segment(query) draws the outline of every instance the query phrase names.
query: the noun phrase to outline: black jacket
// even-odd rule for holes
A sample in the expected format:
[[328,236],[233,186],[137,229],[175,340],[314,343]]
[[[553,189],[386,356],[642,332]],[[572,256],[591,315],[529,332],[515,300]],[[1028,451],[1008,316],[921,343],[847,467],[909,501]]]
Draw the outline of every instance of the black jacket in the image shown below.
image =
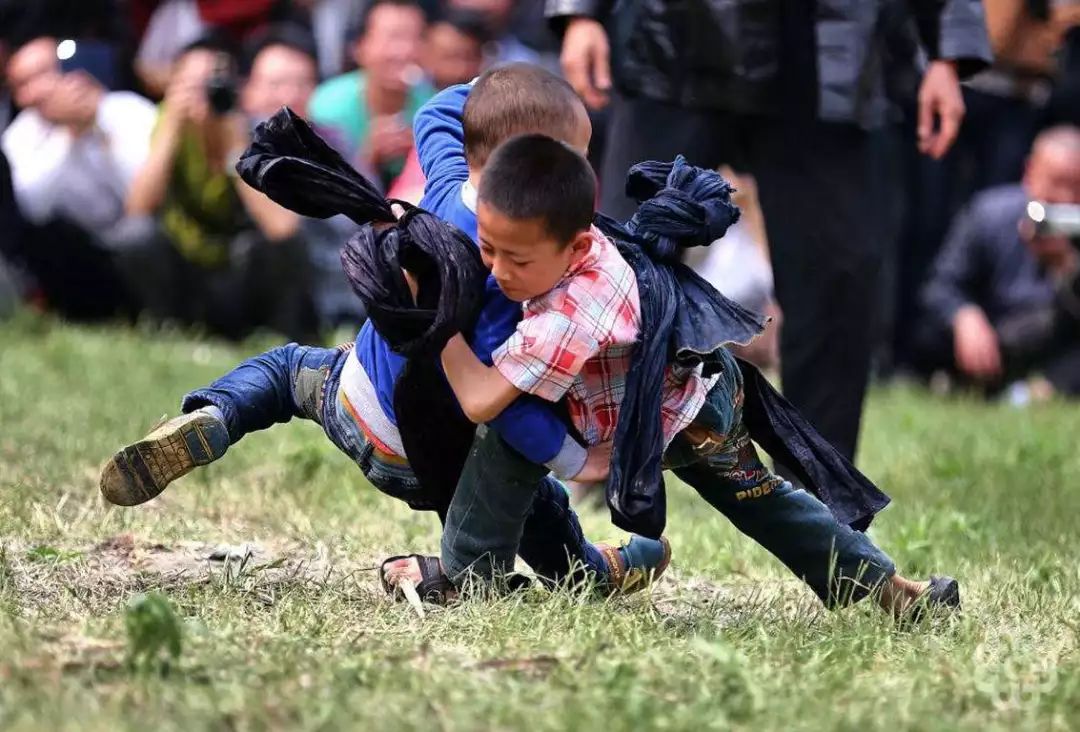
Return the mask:
[[[915,60],[911,54],[896,59],[895,48],[911,48],[902,42],[913,23],[927,57],[957,60],[962,79],[983,68],[992,60],[981,0],[815,0],[605,0],[547,0],[547,14],[558,28],[571,16],[590,16],[607,23],[616,87],[623,93],[692,108],[751,114],[781,113],[784,96],[792,94],[792,85],[813,84],[817,116],[825,121],[855,123],[870,129],[885,122],[887,109],[886,72],[898,65],[911,67]],[[805,43],[806,53],[792,49]]]

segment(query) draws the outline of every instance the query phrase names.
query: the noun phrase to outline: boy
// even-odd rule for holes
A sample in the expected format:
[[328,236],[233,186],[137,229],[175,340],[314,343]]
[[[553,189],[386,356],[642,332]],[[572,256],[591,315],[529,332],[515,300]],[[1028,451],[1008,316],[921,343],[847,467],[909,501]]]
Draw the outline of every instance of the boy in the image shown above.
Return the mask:
[[[487,162],[478,193],[478,235],[483,259],[506,296],[524,304],[524,316],[513,336],[496,351],[490,366],[478,360],[460,335],[451,339],[441,355],[445,373],[467,416],[475,422],[490,421],[524,393],[554,401],[566,398],[572,423],[590,446],[613,438],[629,365],[642,320],[635,274],[610,241],[593,226],[596,181],[584,157],[558,141],[536,134],[516,137],[500,146]],[[823,502],[772,474],[760,461],[742,419],[742,376],[731,355],[722,350],[725,366],[717,376],[704,380],[699,370],[667,368],[662,411],[666,466],[803,579],[829,606],[854,601],[875,590],[883,608],[899,614],[913,608],[916,601],[958,607],[959,589],[954,579],[934,577],[928,582],[914,582],[899,576],[891,560],[863,534],[839,523]],[[444,534],[443,563],[451,577],[459,575],[471,562],[470,552],[455,546],[455,535],[468,534],[469,510],[456,513],[455,506],[483,504],[485,486],[478,485],[474,496],[458,488]],[[411,576],[412,566],[397,567],[398,576]],[[497,535],[499,527],[487,526],[487,535]]]
[[[222,456],[228,447],[246,434],[295,417],[311,419],[322,425],[329,439],[356,462],[373,485],[419,509],[436,510],[443,519],[447,507],[427,502],[409,465],[394,415],[394,388],[405,362],[367,323],[354,343],[333,350],[290,344],[248,360],[210,386],[186,395],[182,414],[116,454],[102,470],[101,491],[110,502],[131,506],[153,498],[175,479]],[[635,537],[621,549],[587,543],[562,486],[537,467],[539,474],[521,469],[520,464],[544,464],[567,478],[593,476],[606,457],[601,449],[592,458],[567,433],[565,425],[548,407],[525,398],[507,408],[506,417],[491,424],[522,455],[484,456],[483,470],[466,468],[466,473],[501,481],[520,481],[514,486],[532,496],[520,538],[521,555],[539,575],[558,580],[580,564],[614,586],[625,576],[662,571],[669,557],[666,542]],[[469,118],[465,134],[473,139],[471,162],[441,153],[438,114],[431,109],[421,113],[416,126],[422,161],[430,181],[424,206],[475,236],[475,217],[467,199],[470,178],[477,178],[487,152],[503,138],[522,130],[544,129],[584,148],[590,131],[584,109],[568,87],[551,85],[551,74],[539,75],[526,66],[482,77],[471,94],[480,113]],[[500,340],[491,342],[492,322],[504,330],[506,317],[520,318],[520,309],[489,282],[481,315],[471,336],[478,355],[486,359]],[[534,102],[514,105],[521,94]],[[463,99],[468,89],[455,91]]]

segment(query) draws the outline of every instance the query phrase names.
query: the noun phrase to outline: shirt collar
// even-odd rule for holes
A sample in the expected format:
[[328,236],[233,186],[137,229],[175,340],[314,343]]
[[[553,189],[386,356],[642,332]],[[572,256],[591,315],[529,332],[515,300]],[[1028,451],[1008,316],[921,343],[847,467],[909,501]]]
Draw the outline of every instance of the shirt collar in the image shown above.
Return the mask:
[[478,193],[475,187],[470,181],[465,181],[461,189],[461,198],[462,202],[469,211],[476,215],[477,207]]

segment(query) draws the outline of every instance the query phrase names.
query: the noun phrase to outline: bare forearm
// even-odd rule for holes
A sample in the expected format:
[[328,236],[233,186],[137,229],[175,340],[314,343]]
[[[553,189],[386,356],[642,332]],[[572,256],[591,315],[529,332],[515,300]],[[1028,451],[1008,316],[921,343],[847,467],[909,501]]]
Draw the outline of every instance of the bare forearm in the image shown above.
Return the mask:
[[461,335],[457,333],[448,343],[442,353],[442,364],[448,380],[466,416],[475,423],[485,423],[497,417],[520,393],[493,367],[487,366],[479,360]]
[[235,186],[242,203],[260,231],[267,239],[273,242],[286,240],[296,235],[300,226],[300,217],[296,214],[275,203],[259,191],[254,190],[238,177],[235,177]]
[[179,126],[164,126],[154,138],[147,161],[134,177],[126,202],[126,213],[132,216],[152,215],[163,203],[173,172],[181,135]]

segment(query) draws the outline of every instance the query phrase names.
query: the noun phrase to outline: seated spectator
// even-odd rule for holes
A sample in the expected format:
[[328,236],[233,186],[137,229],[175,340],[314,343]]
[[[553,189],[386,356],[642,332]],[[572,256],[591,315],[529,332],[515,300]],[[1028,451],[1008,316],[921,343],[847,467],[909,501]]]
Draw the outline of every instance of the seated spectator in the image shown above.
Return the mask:
[[441,90],[456,84],[466,83],[479,76],[483,69],[486,32],[482,16],[475,13],[451,10],[430,25],[425,36],[423,59],[423,66],[435,88]]
[[[252,125],[268,118],[286,105],[301,116],[308,117],[308,103],[317,84],[317,58],[313,38],[302,28],[290,25],[274,26],[253,40],[248,49],[248,75],[241,94],[241,106]],[[321,328],[324,332],[342,325],[356,326],[364,319],[364,309],[346,279],[340,260],[340,251],[344,242],[358,227],[345,216],[337,216],[327,220],[303,218],[281,208],[281,214],[297,221],[298,233],[306,247],[311,266],[312,295]],[[333,131],[318,130],[326,139],[332,139]]]
[[[160,110],[148,160],[137,176],[127,201],[128,216],[124,266],[145,307],[155,317],[205,326],[213,332],[231,338],[243,337],[256,327],[268,326],[298,340],[311,337],[315,328],[305,247],[298,238],[299,218],[244,184],[235,172],[235,162],[250,142],[251,123],[235,107],[235,63],[228,43],[218,36],[208,36],[193,43],[179,55]],[[245,95],[249,101],[260,96],[255,87]],[[292,84],[282,84],[286,94],[292,94]]]
[[1040,133],[1034,144],[1021,185],[997,187],[978,195],[954,223],[921,296],[925,314],[917,335],[927,369],[947,367],[968,381],[992,391],[1035,372],[1040,372],[1057,392],[1080,395],[1080,304],[1077,299],[1080,258],[1074,243],[1063,237],[1039,235],[1025,213],[1029,202],[1080,204],[1080,128],[1062,125]]
[[38,38],[17,49],[7,65],[6,76],[17,106],[22,109],[0,140],[11,169],[15,200],[29,226],[19,251],[12,254],[36,280],[47,302],[69,317],[106,317],[129,306],[105,243],[124,214],[124,203],[137,170],[146,160],[156,111],[150,102],[130,92],[108,92],[92,76],[82,71],[61,73],[55,38]]
[[425,27],[425,16],[419,5],[412,0],[373,0],[367,8],[353,52],[360,69],[326,81],[316,90],[309,109],[312,120],[322,127],[335,129],[343,136],[345,147],[342,152],[363,174],[387,187],[401,171],[412,145],[412,119],[418,109],[433,93],[419,65],[422,39]]

